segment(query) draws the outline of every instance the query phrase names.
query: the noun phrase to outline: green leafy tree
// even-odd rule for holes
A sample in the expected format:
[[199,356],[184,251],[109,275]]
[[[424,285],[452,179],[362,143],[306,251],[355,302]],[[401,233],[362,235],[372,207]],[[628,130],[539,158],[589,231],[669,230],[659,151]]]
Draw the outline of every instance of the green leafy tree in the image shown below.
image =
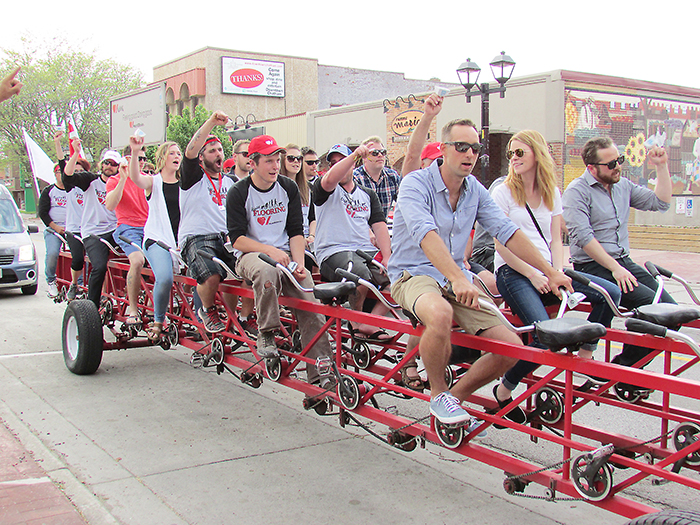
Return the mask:
[[[196,132],[204,123],[208,119],[212,112],[208,111],[201,105],[196,105],[193,115],[188,108],[183,109],[181,116],[171,116],[167,129],[167,140],[177,142],[184,155],[184,153],[189,142]],[[232,154],[232,144],[230,138],[222,126],[216,126],[212,131],[221,141],[224,150],[225,158],[229,158]]]
[[0,105],[0,147],[10,162],[22,162],[28,170],[29,164],[22,133],[23,127],[50,157],[54,156],[53,136],[57,128],[66,129],[66,124],[70,117],[74,119],[86,156],[96,160],[109,145],[109,100],[117,95],[142,86],[142,73],[131,66],[110,60],[99,60],[89,53],[77,50],[79,46],[60,39],[37,42],[29,38],[23,38],[20,50],[3,49],[0,61],[0,72],[2,76],[17,66],[21,66],[20,78],[24,85],[20,94]]

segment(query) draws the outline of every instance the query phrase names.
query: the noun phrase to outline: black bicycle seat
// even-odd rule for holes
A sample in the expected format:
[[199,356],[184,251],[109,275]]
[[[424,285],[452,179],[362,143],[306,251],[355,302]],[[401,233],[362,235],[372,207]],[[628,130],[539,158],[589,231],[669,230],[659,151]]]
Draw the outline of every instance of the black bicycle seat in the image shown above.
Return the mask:
[[670,329],[674,329],[683,324],[696,320],[700,317],[700,311],[695,308],[666,303],[657,303],[659,304],[644,305],[635,309],[635,317],[639,319],[663,326]]
[[331,282],[316,284],[314,287],[314,297],[324,303],[329,303],[336,299],[345,298],[350,294],[355,291],[356,286],[354,282],[348,281],[343,282]]
[[578,348],[581,344],[592,341],[604,336],[607,332],[606,328],[601,324],[597,323],[592,323],[584,319],[568,317],[569,318],[559,318],[540,321],[535,323],[535,329],[540,343],[547,346],[555,352],[565,347]]

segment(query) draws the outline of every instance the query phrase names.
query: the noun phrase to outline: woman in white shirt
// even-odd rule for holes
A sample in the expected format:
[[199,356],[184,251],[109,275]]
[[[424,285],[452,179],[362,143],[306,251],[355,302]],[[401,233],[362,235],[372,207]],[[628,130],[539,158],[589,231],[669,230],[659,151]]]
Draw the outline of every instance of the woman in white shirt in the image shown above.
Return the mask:
[[[561,197],[555,173],[555,165],[544,138],[538,131],[524,130],[514,135],[508,143],[507,156],[510,162],[508,175],[503,184],[495,189],[492,196],[494,200],[509,218],[521,229],[555,269],[562,270],[563,264],[562,228],[563,223]],[[550,318],[545,307],[559,302],[549,287],[547,278],[540,272],[517,257],[507,248],[496,241],[495,267],[498,290],[515,315],[526,325]],[[493,389],[493,393],[500,407],[506,406],[511,400],[511,393],[525,376],[536,369],[539,365],[521,360],[503,376],[502,382]],[[609,327],[613,314],[601,294],[593,289],[573,281],[574,290],[584,293],[593,308],[587,320]],[[619,304],[621,292],[616,284],[590,275],[584,275],[606,289],[614,301]],[[579,357],[591,359],[597,345],[596,341],[582,345]],[[506,415],[509,419],[521,423],[526,421],[524,412],[518,407]],[[534,335],[530,346],[545,348]]]

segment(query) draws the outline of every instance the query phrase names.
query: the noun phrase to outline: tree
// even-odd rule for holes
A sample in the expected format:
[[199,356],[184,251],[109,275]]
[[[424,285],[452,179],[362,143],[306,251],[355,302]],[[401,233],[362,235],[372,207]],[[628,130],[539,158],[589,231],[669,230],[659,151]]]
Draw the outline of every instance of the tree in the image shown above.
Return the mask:
[[109,142],[109,100],[114,96],[142,86],[142,73],[131,66],[110,60],[99,60],[90,54],[76,50],[76,46],[60,39],[38,42],[23,37],[21,50],[3,50],[5,56],[0,63],[0,74],[4,74],[17,66],[22,66],[21,79],[24,85],[20,94],[0,105],[0,146],[11,162],[21,161],[29,169],[28,160],[22,134],[23,127],[50,156],[54,156],[53,137],[57,127],[64,128],[69,118],[73,118],[87,156],[98,159]]
[[[204,123],[208,119],[212,112],[208,111],[201,105],[197,105],[192,116],[188,108],[183,109],[181,116],[172,116],[168,124],[167,131],[167,140],[177,142],[183,153],[184,153],[189,142],[196,132]],[[213,129],[212,134],[216,135],[221,141],[224,151],[225,158],[229,158],[232,154],[232,144],[230,138],[222,126],[218,126]]]

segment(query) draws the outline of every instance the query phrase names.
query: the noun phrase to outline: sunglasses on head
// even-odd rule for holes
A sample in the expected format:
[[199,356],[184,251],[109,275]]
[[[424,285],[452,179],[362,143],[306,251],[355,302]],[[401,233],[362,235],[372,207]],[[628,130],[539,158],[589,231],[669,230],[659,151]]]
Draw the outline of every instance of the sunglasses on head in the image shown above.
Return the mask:
[[239,151],[241,152],[237,152],[237,154],[242,155],[247,158],[248,158],[249,155],[248,151]]
[[299,155],[300,156],[288,155],[287,154],[286,158],[288,162],[301,162],[303,158],[303,156]]
[[369,151],[369,155],[376,157],[381,156],[386,156],[387,152],[387,150],[385,149],[375,149]]
[[521,148],[517,148],[519,149],[511,150],[507,151],[506,156],[508,160],[510,160],[515,156],[519,158],[523,157],[525,153],[523,149]]
[[625,159],[624,155],[620,155],[619,157],[607,163],[593,163],[593,165],[607,166],[609,170],[614,170],[617,165],[621,165],[624,163]]
[[112,160],[105,160],[101,163],[108,165],[108,166],[117,167],[118,165],[119,164]]
[[483,144],[477,143],[472,144],[467,142],[460,142],[450,141],[443,144],[454,146],[455,150],[460,153],[467,152],[470,148],[474,154],[478,154],[481,150]]
[[307,160],[303,161],[308,165],[311,166],[315,165],[319,163],[319,160],[317,159],[315,160]]

